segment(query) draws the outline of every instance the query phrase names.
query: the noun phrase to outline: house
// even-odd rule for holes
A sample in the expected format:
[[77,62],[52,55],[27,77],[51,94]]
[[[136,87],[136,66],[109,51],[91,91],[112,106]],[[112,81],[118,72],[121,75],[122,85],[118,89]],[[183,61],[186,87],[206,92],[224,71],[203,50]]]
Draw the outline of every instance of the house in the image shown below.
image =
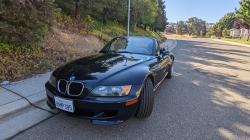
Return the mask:
[[244,38],[248,38],[248,33],[249,35],[248,31],[249,30],[244,28],[240,29],[232,28],[230,31],[230,36],[232,36],[232,38],[240,38],[238,37]]
[[241,30],[239,29],[234,28],[230,29],[230,36],[232,36],[232,38],[239,38],[239,37],[241,34]]
[[239,30],[241,31],[241,38],[248,38],[248,33],[249,35],[248,30],[248,29],[243,28]]
[[166,24],[166,29],[171,28],[175,29],[177,24],[172,22],[170,22],[167,26]]

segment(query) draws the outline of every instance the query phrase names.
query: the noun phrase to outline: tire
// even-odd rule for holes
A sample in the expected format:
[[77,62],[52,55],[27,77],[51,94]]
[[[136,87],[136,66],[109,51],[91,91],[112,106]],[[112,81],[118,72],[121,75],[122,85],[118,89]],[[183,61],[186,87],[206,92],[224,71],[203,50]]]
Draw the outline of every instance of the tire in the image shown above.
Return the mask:
[[172,78],[173,74],[174,64],[174,60],[171,65],[169,71],[168,69],[168,73],[166,77],[167,78],[169,79]]
[[150,78],[147,78],[145,82],[144,81],[144,86],[142,91],[141,92],[139,100],[139,105],[137,111],[135,115],[136,118],[146,118],[150,116],[153,110],[154,102],[153,86],[152,82]]

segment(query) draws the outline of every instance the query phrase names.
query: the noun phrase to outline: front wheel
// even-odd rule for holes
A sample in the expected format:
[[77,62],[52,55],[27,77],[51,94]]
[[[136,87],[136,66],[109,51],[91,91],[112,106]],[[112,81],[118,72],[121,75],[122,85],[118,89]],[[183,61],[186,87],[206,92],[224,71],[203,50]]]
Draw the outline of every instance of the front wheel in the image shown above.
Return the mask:
[[139,101],[139,105],[137,111],[135,115],[135,117],[140,118],[146,118],[150,116],[152,112],[154,104],[154,101],[153,86],[152,82],[150,78],[147,78],[145,82],[144,81],[144,86],[141,92]]
[[166,78],[170,78],[168,79],[172,78],[173,74],[174,66],[174,61],[173,61],[168,71],[168,73],[166,77]]

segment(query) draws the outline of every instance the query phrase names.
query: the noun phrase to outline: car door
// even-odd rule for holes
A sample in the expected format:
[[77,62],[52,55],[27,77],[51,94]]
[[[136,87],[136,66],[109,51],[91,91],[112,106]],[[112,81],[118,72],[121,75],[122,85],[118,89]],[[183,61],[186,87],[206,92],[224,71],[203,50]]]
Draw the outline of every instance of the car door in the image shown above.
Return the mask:
[[155,84],[161,83],[160,82],[164,77],[165,79],[165,74],[166,70],[167,62],[168,57],[161,54],[160,51],[160,47],[158,41],[154,42],[156,43],[156,52],[157,62],[154,77],[155,75]]
[[[168,55],[162,55],[161,53],[161,66],[163,71],[162,75],[163,74],[162,76],[164,77],[166,74],[166,73],[168,70],[170,62],[170,56]],[[159,47],[161,48],[160,43],[159,45],[158,40],[157,42]]]

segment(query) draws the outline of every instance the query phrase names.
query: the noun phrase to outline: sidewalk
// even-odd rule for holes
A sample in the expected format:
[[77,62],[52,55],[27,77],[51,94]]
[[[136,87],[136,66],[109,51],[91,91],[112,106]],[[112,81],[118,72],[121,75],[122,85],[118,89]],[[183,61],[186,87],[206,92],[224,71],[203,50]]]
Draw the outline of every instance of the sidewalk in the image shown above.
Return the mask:
[[[37,75],[31,78],[23,80],[17,82],[13,82],[7,85],[0,85],[0,140],[9,138],[31,127],[36,124],[45,120],[50,117],[51,117],[59,112],[58,110],[52,110],[47,106],[46,101],[45,83],[48,81],[50,76],[52,72],[48,72],[48,73]],[[176,47],[177,43],[176,39],[170,39],[159,45],[171,51]]]
[[6,139],[13,136],[18,133],[50,117],[58,113],[58,110],[52,110],[48,107],[46,103],[45,82],[48,81],[51,74],[49,71],[48,73],[37,75],[31,78],[11,83],[7,85],[1,85],[0,88],[0,131],[1,131],[0,135],[0,139]]
[[37,75],[29,79],[27,79],[16,82],[11,83],[7,85],[1,85],[0,88],[0,97],[1,95],[0,102],[0,118],[2,118],[10,114],[27,107],[30,106],[35,106],[35,103],[39,102],[45,99],[46,97],[44,85],[46,81],[48,81],[51,74],[51,72],[48,72],[48,73]]

